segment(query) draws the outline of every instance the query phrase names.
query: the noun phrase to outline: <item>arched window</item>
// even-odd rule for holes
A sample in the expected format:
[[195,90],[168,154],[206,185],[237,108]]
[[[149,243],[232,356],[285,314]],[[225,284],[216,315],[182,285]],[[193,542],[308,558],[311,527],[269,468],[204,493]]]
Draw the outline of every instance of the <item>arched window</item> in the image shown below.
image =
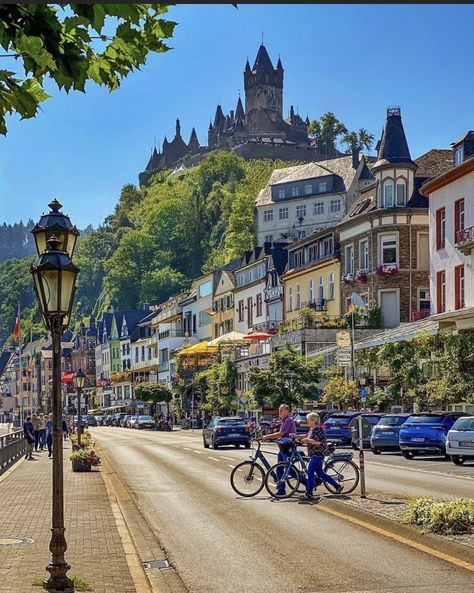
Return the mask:
[[406,204],[407,184],[404,178],[399,177],[396,182],[396,206],[405,206]]
[[383,208],[389,208],[394,206],[394,184],[392,179],[389,179],[384,182],[383,189]]

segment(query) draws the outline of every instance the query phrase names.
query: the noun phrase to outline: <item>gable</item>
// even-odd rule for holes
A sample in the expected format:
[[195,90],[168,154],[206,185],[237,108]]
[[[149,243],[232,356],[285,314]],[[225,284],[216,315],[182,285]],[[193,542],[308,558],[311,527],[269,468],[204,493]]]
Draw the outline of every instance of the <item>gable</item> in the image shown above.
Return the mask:
[[214,293],[216,297],[222,294],[224,294],[233,290],[235,285],[232,279],[226,271],[223,271],[220,276],[217,283],[216,289]]

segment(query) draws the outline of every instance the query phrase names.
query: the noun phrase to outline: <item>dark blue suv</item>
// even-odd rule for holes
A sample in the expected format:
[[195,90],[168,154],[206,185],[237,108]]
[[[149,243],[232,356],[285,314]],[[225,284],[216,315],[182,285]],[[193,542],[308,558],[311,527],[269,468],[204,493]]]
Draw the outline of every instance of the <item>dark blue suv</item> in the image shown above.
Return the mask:
[[399,445],[403,456],[407,459],[412,459],[416,454],[428,452],[436,452],[446,455],[446,437],[449,430],[457,419],[457,418],[468,415],[464,412],[434,412],[432,413],[419,413],[410,415],[400,427],[399,436]]
[[406,421],[410,414],[387,414],[381,418],[373,429],[370,440],[371,447],[374,454],[379,454],[385,451],[396,450],[396,451],[400,450],[399,443],[399,436],[400,426]]
[[333,414],[326,419],[323,425],[326,434],[327,440],[339,444],[351,444],[351,435],[350,424],[353,418],[357,417],[361,413],[357,412],[340,412]]

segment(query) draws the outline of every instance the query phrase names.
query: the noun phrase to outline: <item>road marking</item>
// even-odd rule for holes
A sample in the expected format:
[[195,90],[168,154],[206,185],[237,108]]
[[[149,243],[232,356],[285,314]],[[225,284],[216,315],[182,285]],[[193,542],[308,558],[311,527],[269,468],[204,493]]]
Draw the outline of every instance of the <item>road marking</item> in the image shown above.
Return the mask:
[[193,450],[187,447],[181,447],[184,449],[190,451],[191,451]]
[[193,450],[193,452],[200,455],[204,453],[200,451]]
[[376,465],[391,468],[395,468],[415,472],[419,472],[426,473],[434,475],[442,476],[446,478],[451,478],[469,480],[474,480],[474,477],[467,476],[463,475],[450,474],[437,471],[433,470],[427,470],[419,468],[413,468],[391,464],[388,464],[380,462],[371,461],[367,461],[367,465]]
[[223,459],[235,461],[235,458],[225,457],[227,456],[222,456]]
[[228,463],[228,467],[232,468],[233,469],[237,466],[229,464]]
[[213,460],[217,462],[219,462],[219,459],[213,458],[215,457],[208,456],[208,458]]
[[403,544],[411,547],[428,554],[470,571],[474,571],[474,564],[462,560],[434,549],[430,547],[384,529],[367,522],[341,512],[322,506],[316,507],[316,509],[343,519],[374,532]]

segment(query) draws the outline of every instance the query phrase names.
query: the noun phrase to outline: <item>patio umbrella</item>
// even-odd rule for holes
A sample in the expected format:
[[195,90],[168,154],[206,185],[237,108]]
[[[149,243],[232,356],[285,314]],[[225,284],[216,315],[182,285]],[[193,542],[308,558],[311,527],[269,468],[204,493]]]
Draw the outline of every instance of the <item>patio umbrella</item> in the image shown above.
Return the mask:
[[208,341],[203,341],[191,346],[183,348],[177,355],[185,356],[189,355],[204,354],[211,354],[217,351],[217,346],[209,345]]
[[224,343],[238,342],[242,342],[245,336],[241,333],[236,331],[231,331],[210,341],[209,344],[211,346],[215,346]]
[[273,337],[274,334],[270,334],[265,332],[260,332],[256,331],[244,336],[244,339],[249,340],[265,340],[269,338]]

